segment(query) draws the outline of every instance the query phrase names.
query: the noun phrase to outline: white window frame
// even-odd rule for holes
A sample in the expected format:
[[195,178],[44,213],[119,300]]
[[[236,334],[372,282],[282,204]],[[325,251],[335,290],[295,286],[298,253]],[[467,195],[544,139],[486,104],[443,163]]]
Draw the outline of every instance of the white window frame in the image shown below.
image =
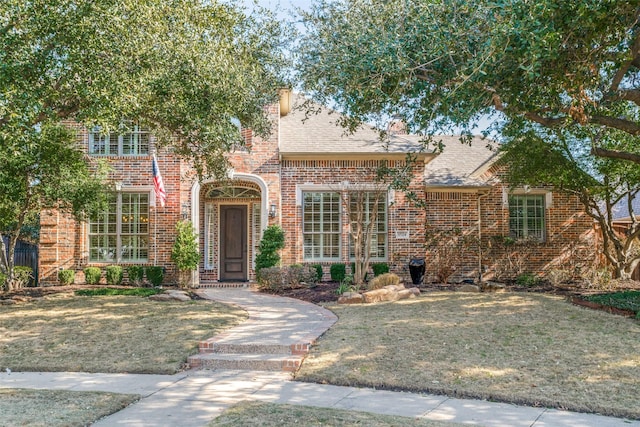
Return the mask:
[[[341,194],[339,191],[331,190],[319,190],[315,191],[304,191],[301,193],[302,215],[302,221],[303,257],[304,261],[323,262],[333,262],[341,260],[342,248],[342,217]],[[320,225],[322,229],[319,231],[309,232],[305,232],[305,207],[304,198],[306,194],[320,194],[322,199],[320,202]],[[325,195],[328,195],[333,194],[338,198],[337,213],[338,217],[337,221],[338,225],[338,231],[336,232],[325,231],[324,228],[325,227],[322,212],[324,208],[323,204]],[[306,250],[307,246],[304,241],[305,239],[305,235],[321,235],[319,248],[320,256],[307,256]],[[334,257],[325,257],[324,254],[326,236],[337,236],[338,236],[337,250],[337,255]]]
[[[127,264],[148,263],[151,246],[150,237],[151,233],[150,226],[150,217],[151,195],[149,190],[137,188],[113,193],[116,197],[115,222],[115,233],[97,233],[91,233],[92,225],[96,225],[105,222],[99,221],[89,220],[87,232],[87,243],[89,259],[89,263],[120,263]],[[122,210],[123,202],[123,195],[138,195],[147,197],[146,224],[146,233],[123,233],[123,227],[124,219]],[[124,252],[123,237],[128,235],[145,236],[147,244],[146,248],[147,258],[123,259],[122,255]],[[115,236],[116,244],[114,249],[115,253],[110,256],[105,256],[97,258],[92,257],[92,252],[91,237],[98,236],[103,237],[110,234]],[[99,215],[99,218],[104,218],[104,214],[109,215],[109,211]],[[143,218],[145,215],[139,211],[138,217]],[[108,229],[109,223],[106,224]]]
[[[547,211],[551,192],[543,192],[526,190],[515,192],[509,195],[508,200],[509,217],[508,222],[510,236],[516,239],[520,239],[535,238],[541,242],[545,242],[547,238]],[[532,209],[541,209],[541,215],[534,216],[534,218],[542,221],[539,228],[537,225],[530,233],[528,223],[529,216],[526,204],[528,200],[533,200],[535,199],[541,202],[541,206],[533,206]],[[516,198],[522,200],[525,204],[522,211],[522,217],[518,221],[518,227],[512,227],[512,222],[514,218],[513,212],[514,208],[513,203]]]
[[[136,124],[134,124],[129,132],[117,133],[117,143],[116,152],[112,152],[111,139],[116,136],[112,133],[106,133],[102,134],[99,127],[95,127],[88,132],[88,151],[90,155],[95,156],[148,156],[150,151],[150,133],[145,129]],[[137,139],[135,152],[125,152],[124,148],[126,137],[131,137]],[[102,144],[105,148],[104,152],[95,152],[94,147],[97,138],[98,144]],[[145,145],[142,141],[143,138],[146,138],[146,150],[142,150]]]
[[[388,200],[390,194],[386,193],[381,196],[385,199],[380,202],[384,210],[384,231],[381,233],[379,226],[381,221],[380,216],[380,212],[378,212],[378,221],[374,235],[376,242],[379,235],[384,235],[384,247],[383,249],[384,253],[383,257],[375,256],[370,257],[370,261],[381,262],[387,261],[388,257],[388,216],[389,210],[388,208],[389,204]],[[349,236],[349,256],[351,261],[355,261],[353,242],[350,233]],[[367,209],[366,214],[368,219],[371,201],[369,198],[373,191],[362,190],[367,194]],[[372,251],[374,247],[372,243]],[[376,249],[379,245],[375,245]]]

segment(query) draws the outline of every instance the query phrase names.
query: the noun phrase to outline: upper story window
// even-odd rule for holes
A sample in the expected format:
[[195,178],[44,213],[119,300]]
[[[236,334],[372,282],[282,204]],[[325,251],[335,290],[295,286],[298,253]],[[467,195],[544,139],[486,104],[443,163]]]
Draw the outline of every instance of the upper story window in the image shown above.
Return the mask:
[[535,238],[541,241],[545,240],[545,195],[513,195],[509,197],[509,226],[510,236],[516,239],[528,238],[530,237]]
[[147,130],[137,125],[132,125],[129,129],[122,133],[102,133],[99,127],[96,127],[89,132],[89,153],[94,155],[117,156],[126,156],[147,155],[149,152],[149,144],[150,136]]

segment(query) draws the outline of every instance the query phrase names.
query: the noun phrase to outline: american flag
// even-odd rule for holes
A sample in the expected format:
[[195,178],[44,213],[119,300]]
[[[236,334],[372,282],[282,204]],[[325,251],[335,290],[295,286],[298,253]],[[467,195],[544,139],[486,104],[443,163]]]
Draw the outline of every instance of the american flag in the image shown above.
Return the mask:
[[161,207],[164,207],[167,200],[167,194],[165,190],[161,174],[160,172],[155,154],[154,153],[152,162],[153,176],[154,187],[156,199],[159,201]]

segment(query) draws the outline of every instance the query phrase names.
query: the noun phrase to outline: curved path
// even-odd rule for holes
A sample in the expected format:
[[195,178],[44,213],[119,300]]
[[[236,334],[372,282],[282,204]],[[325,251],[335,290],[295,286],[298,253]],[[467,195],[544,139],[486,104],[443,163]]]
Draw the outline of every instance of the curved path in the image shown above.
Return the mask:
[[[204,426],[228,407],[240,401],[247,400],[327,407],[495,427],[585,427],[589,426],[618,427],[640,427],[640,422],[552,409],[524,407],[508,404],[450,398],[443,396],[384,391],[296,382],[291,380],[291,373],[248,370],[215,369],[211,370],[192,370],[170,375],[91,374],[81,373],[0,373],[0,388],[26,388],[104,391],[140,394],[142,399],[117,413],[98,421],[94,426],[172,426]],[[249,311],[249,320],[210,341],[216,343],[239,345],[260,343],[290,346],[302,342],[311,342],[335,321],[333,314],[317,306],[299,301],[259,294],[246,289],[211,289],[201,291],[201,295],[214,300],[238,305]]]

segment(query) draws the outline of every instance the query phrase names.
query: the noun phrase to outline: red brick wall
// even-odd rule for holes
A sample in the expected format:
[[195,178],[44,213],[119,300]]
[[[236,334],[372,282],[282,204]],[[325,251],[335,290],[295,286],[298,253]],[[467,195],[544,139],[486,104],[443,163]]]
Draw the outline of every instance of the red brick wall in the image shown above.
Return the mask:
[[[450,258],[453,253],[455,271],[449,280],[478,279],[479,256],[482,260],[483,279],[514,279],[519,271],[543,276],[552,269],[566,269],[578,274],[577,268],[592,262],[595,254],[593,221],[585,214],[582,206],[576,197],[554,192],[552,196],[552,205],[545,208],[546,239],[542,243],[526,246],[513,245],[507,246],[500,244],[503,236],[509,236],[509,209],[503,202],[503,189],[509,190],[504,184],[496,184],[489,192],[480,196],[480,211],[481,229],[479,235],[478,224],[478,193],[442,192],[426,192],[426,233],[445,238],[447,231],[455,230],[456,236],[462,234],[467,237],[467,243],[448,253]],[[443,240],[428,240],[426,251],[427,267],[426,281],[437,281],[437,274],[444,264],[438,262],[438,252],[443,244]],[[455,238],[449,235],[449,243]]]
[[[337,191],[344,180],[354,184],[369,183],[374,182],[375,170],[378,165],[377,161],[355,160],[351,161],[343,160],[301,161],[287,160],[282,162],[282,226],[285,232],[286,243],[282,255],[284,265],[307,262],[314,264],[318,262],[304,260],[303,255],[302,220],[302,206],[296,202],[298,185],[319,185],[326,186],[324,191]],[[424,212],[409,201],[403,193],[395,191],[393,203],[388,208],[388,231],[387,240],[388,262],[392,271],[408,279],[408,262],[411,257],[421,256],[424,250]],[[349,250],[348,220],[343,213],[342,220],[341,262],[350,265]],[[415,172],[409,189],[421,200],[424,196],[422,185],[422,170]],[[396,237],[396,231],[408,231],[410,236],[406,239]],[[388,166],[395,167],[404,163],[391,161]],[[326,276],[328,268],[324,268]],[[331,263],[321,263],[327,266]]]
[[[57,283],[57,271],[61,268],[73,268],[77,269],[76,282],[80,283],[84,281],[82,269],[89,266],[106,267],[107,263],[89,263],[88,228],[85,223],[79,223],[67,215],[53,211],[45,211],[41,218],[41,232],[39,269],[40,283],[45,284]],[[148,260],[144,265],[156,265],[166,267],[166,281],[170,283],[176,280],[176,271],[170,259],[171,248],[175,239],[175,225],[181,214],[181,205],[188,197],[189,185],[180,179],[185,167],[179,159],[168,155],[166,151],[157,151],[158,162],[168,196],[165,206],[150,207],[149,216],[149,253]],[[115,182],[120,182],[124,191],[133,191],[148,192],[153,200],[152,161],[151,155],[141,156],[91,156],[91,161],[106,160],[111,168],[107,185],[115,189]],[[88,135],[86,129],[71,125],[78,130],[78,144],[84,152],[88,152]],[[122,266],[131,265],[123,262]]]

